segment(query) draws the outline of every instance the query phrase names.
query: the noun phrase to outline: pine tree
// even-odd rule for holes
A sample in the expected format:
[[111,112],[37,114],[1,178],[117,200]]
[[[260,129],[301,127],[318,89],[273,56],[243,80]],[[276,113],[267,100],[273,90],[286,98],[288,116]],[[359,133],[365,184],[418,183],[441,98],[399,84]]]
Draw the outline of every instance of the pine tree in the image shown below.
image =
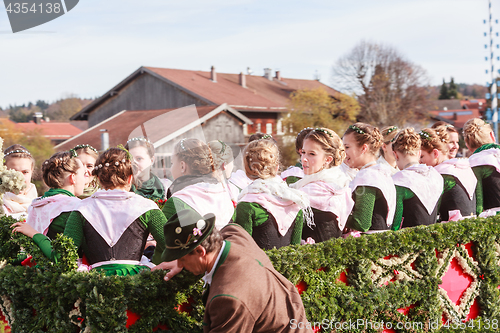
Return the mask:
[[457,86],[454,82],[454,80],[452,76],[449,84],[448,93],[448,98],[450,99],[459,97],[458,96],[458,90]]
[[447,86],[443,78],[443,83],[440,90],[440,94],[438,99],[440,100],[449,99],[448,87]]

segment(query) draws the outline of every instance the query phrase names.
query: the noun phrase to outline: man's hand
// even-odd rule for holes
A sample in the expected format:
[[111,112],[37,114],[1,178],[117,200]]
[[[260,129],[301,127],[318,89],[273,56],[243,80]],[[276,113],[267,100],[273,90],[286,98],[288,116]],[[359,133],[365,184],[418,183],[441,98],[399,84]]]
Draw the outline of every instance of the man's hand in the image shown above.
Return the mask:
[[165,270],[169,270],[169,272],[165,275],[164,280],[167,281],[173,277],[177,274],[182,271],[183,267],[180,267],[177,260],[169,262],[163,262],[158,265],[157,265],[151,270],[154,271],[160,269]]

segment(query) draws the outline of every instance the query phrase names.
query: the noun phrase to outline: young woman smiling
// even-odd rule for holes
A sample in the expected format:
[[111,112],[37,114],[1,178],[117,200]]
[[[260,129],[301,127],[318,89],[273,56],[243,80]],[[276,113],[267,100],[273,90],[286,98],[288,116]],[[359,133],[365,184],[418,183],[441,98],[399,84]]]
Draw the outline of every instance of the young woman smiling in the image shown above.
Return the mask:
[[429,166],[433,166],[442,176],[444,180],[444,189],[439,210],[439,216],[441,221],[449,221],[450,211],[460,210],[462,216],[469,216],[475,213],[476,203],[475,192],[477,181],[467,159],[449,159],[449,132],[445,126],[437,126],[433,129],[424,129],[420,133],[422,143],[421,148],[422,154],[426,156],[421,161]]
[[351,168],[360,169],[350,186],[355,204],[351,214],[348,219],[347,226],[350,229],[368,233],[378,232],[387,230],[392,224],[394,216],[396,200],[396,191],[391,176],[391,171],[387,166],[376,164],[377,156],[383,140],[382,136],[377,128],[368,124],[362,123],[356,123],[348,128],[343,137],[343,141],[346,155],[345,163]]
[[305,176],[290,187],[301,190],[308,195],[314,218],[314,224],[303,226],[302,239],[307,240],[312,239],[316,242],[321,242],[341,236],[346,222],[354,204],[348,185],[351,179],[341,170],[340,166],[345,157],[344,145],[339,137],[334,131],[324,128],[311,129],[304,140],[301,152],[301,160]]
[[448,144],[448,158],[451,159],[455,158],[458,152],[459,146],[459,133],[456,128],[452,125],[443,121],[439,121],[435,123],[430,127],[433,129],[444,126],[447,132],[449,137]]

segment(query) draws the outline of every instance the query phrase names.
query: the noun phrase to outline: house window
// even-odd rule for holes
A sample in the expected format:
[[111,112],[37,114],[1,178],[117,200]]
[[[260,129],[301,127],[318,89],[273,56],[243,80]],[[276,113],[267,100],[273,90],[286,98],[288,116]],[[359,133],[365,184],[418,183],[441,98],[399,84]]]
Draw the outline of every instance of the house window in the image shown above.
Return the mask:
[[277,123],[277,133],[278,135],[282,135],[283,133],[282,125],[282,121],[280,118]]
[[261,132],[261,123],[257,123],[256,130],[256,132]]
[[247,124],[243,124],[243,132],[244,136],[247,136],[248,134],[248,126]]
[[266,133],[272,135],[272,123],[266,123]]

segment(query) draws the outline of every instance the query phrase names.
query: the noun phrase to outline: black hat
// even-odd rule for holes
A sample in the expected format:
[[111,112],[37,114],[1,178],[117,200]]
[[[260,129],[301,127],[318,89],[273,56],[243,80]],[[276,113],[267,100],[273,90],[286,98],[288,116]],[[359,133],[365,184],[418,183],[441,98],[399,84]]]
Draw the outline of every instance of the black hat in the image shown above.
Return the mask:
[[202,216],[194,210],[190,209],[186,209],[178,212],[172,216],[164,226],[165,249],[162,255],[162,260],[168,262],[178,259],[186,255],[192,251],[209,236],[213,229],[215,224],[215,215],[211,213]]

